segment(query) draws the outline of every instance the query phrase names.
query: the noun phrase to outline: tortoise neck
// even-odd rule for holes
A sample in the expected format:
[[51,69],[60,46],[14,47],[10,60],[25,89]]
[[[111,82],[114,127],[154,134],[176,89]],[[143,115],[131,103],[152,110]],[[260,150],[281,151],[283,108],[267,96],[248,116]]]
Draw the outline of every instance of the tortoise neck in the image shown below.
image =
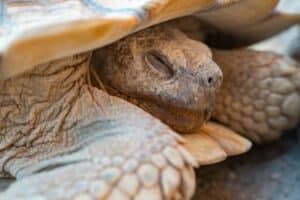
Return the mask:
[[[45,141],[47,139],[44,132],[51,132],[51,130],[47,130],[47,123],[59,130],[59,123],[56,122],[64,110],[70,109],[74,103],[74,99],[80,94],[87,82],[89,54],[83,54],[62,59],[38,66],[31,71],[19,76],[4,81],[0,81],[0,166],[0,173],[4,171],[4,167],[7,162],[20,153],[25,154],[23,150],[24,146],[31,144],[35,142],[39,142],[38,139]],[[48,134],[51,142],[51,134]],[[31,152],[27,152],[29,158]],[[54,129],[52,132],[58,133]]]
[[0,81],[0,98],[0,105],[4,103],[5,99],[20,98],[20,101],[16,102],[18,105],[22,106],[25,101],[34,98],[38,100],[44,101],[45,100],[50,101],[57,96],[64,93],[76,84],[83,84],[87,82],[88,67],[87,63],[89,58],[89,54],[81,54],[61,59],[51,62],[37,66],[32,70],[20,76],[9,79],[4,81]]

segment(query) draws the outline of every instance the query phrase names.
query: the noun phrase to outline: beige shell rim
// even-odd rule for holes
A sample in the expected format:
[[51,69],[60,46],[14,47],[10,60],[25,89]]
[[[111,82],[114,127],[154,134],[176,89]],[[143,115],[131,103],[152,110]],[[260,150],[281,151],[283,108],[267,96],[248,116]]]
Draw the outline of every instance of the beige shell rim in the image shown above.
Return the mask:
[[[101,47],[111,43],[132,33],[158,23],[182,16],[190,14],[197,11],[206,11],[230,4],[239,0],[144,0],[142,4],[139,2],[138,6],[128,7],[120,9],[115,9],[109,8],[108,12],[98,11],[90,17],[79,17],[75,19],[70,19],[56,20],[46,23],[40,23],[36,26],[30,27],[22,27],[22,24],[15,24],[21,27],[15,31],[3,33],[3,25],[5,10],[5,1],[0,1],[0,80],[2,80],[15,76],[24,72],[39,64],[64,57]],[[101,2],[105,4],[104,0],[81,0],[80,2]],[[71,11],[66,8],[66,12]]]

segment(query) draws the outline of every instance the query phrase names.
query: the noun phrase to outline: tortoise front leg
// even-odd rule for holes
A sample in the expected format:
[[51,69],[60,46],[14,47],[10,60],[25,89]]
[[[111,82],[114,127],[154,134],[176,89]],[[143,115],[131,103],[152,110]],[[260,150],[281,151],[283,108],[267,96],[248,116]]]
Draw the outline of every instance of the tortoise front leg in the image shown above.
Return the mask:
[[217,98],[217,102],[213,116],[216,119],[257,142],[269,141],[278,138],[282,133],[285,130],[295,127],[299,121],[300,113],[300,68],[298,63],[289,58],[278,55],[268,52],[260,52],[249,50],[238,50],[226,51],[214,50],[214,59],[222,70],[224,79],[223,83]]
[[[94,139],[93,143],[84,147],[79,151],[39,163],[35,166],[44,166],[42,171],[26,177],[16,182],[4,193],[0,197],[3,200],[20,199],[24,200],[39,199],[55,200],[76,199],[116,199],[120,200],[125,199],[190,199],[195,189],[195,176],[192,166],[194,161],[192,157],[184,150],[177,137],[173,135],[172,131],[148,115],[142,115],[136,113],[135,121],[142,122],[144,127],[139,124],[139,127],[127,126],[113,127],[117,133]],[[109,132],[109,129],[102,128],[93,130],[99,133]],[[130,114],[129,120],[133,120],[132,114]],[[116,100],[115,104],[120,104]],[[150,120],[140,120],[146,118]]]

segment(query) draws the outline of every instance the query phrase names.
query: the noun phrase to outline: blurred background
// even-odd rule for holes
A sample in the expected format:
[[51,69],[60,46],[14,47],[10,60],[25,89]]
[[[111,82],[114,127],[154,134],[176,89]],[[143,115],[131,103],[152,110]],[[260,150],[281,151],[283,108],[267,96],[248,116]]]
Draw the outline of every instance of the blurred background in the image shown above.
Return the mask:
[[202,199],[209,200],[300,200],[300,128],[298,125],[298,129],[286,133],[284,137],[280,140],[269,144],[259,145],[254,145],[251,151],[238,157],[230,158],[219,164],[200,168],[197,172],[197,190],[193,200],[198,200]]

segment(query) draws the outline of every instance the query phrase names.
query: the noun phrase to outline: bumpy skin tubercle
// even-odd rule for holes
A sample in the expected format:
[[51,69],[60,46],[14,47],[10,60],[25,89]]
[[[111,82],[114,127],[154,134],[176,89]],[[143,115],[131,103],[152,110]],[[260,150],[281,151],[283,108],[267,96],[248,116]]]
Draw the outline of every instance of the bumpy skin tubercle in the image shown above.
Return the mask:
[[299,121],[300,113],[300,67],[298,63],[289,58],[268,52],[261,52],[249,50],[237,50],[227,51],[213,50],[213,58],[222,70],[224,77],[222,86],[218,95],[215,110],[212,116],[221,122],[257,142],[269,141],[278,138],[282,133],[285,130],[295,127]]
[[0,112],[0,125],[1,129],[0,140],[0,161],[1,173],[5,172],[20,179],[1,195],[0,200],[25,199],[45,199],[49,200],[84,199],[189,199],[195,190],[195,179],[193,168],[196,164],[194,158],[183,148],[181,139],[171,129],[140,109],[116,97],[112,97],[88,84],[88,74],[89,54],[84,54],[58,60],[37,67],[33,70],[21,76],[0,82],[1,91]]

